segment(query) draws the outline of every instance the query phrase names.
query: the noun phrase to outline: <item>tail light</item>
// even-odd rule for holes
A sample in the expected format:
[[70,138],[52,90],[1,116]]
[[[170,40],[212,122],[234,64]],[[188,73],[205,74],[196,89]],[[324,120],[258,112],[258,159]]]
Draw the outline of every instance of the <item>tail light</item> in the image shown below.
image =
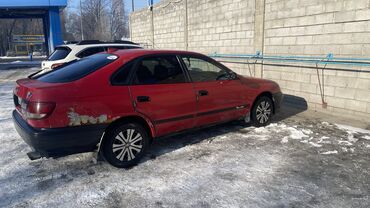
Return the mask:
[[55,63],[57,64],[52,64],[51,69],[54,69],[58,67],[63,65],[65,63]]
[[52,113],[55,108],[55,103],[51,102],[34,102],[30,101],[25,106],[21,104],[24,115],[27,119],[42,119],[47,117]]

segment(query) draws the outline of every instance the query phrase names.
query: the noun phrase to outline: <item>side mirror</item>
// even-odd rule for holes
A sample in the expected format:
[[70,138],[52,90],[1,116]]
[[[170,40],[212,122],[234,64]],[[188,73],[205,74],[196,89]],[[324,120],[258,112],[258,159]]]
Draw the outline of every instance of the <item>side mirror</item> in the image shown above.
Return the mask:
[[238,78],[237,74],[235,72],[231,72],[229,76],[229,80],[234,80]]

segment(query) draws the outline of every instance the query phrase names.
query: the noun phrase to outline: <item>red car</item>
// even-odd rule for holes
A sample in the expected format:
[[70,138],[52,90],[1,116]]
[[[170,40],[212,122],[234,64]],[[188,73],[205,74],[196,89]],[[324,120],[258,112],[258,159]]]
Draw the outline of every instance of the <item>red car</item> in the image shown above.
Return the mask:
[[279,86],[275,82],[261,79],[246,77],[237,74],[218,62],[206,56],[194,52],[132,49],[98,54],[75,61],[47,73],[19,80],[14,90],[14,101],[16,109],[13,113],[13,118],[17,131],[21,136],[34,150],[27,155],[32,159],[37,159],[41,157],[59,157],[71,154],[99,150],[107,161],[117,167],[127,167],[136,164],[144,155],[152,139],[158,137],[190,129],[207,126],[238,119],[244,119],[252,122],[257,126],[262,126],[268,124],[273,114],[277,112],[280,107],[282,96]]

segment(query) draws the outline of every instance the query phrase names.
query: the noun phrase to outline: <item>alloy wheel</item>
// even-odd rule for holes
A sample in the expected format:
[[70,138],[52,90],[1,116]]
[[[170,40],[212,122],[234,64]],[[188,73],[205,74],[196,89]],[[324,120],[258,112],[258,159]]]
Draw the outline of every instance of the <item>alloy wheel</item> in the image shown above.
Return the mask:
[[256,117],[259,122],[259,123],[263,124],[269,121],[271,114],[271,106],[268,101],[263,101],[257,106],[256,113]]
[[143,146],[142,142],[143,140],[142,136],[139,132],[134,129],[127,129],[124,131],[122,131],[116,135],[115,139],[113,143],[112,148],[114,154],[118,160],[123,161],[130,161],[134,159],[142,150]]

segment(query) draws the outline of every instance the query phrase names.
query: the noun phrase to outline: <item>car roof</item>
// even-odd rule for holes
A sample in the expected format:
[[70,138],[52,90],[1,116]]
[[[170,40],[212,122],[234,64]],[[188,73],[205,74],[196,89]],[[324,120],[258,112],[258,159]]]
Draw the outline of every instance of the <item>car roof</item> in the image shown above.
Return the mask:
[[201,53],[187,51],[175,50],[167,50],[141,49],[131,49],[129,50],[118,50],[113,52],[112,54],[117,55],[121,57],[128,58],[133,58],[141,56],[150,55],[157,55],[164,54],[169,55],[167,54],[174,55],[187,55],[202,56],[206,56],[203,54],[199,54]]
[[65,44],[57,46],[57,48],[63,47],[67,47],[73,50],[76,49],[81,49],[95,47],[119,46],[131,46],[139,48],[142,48],[142,46],[136,44],[120,43],[102,43],[98,44],[86,44],[82,45],[74,44]]

